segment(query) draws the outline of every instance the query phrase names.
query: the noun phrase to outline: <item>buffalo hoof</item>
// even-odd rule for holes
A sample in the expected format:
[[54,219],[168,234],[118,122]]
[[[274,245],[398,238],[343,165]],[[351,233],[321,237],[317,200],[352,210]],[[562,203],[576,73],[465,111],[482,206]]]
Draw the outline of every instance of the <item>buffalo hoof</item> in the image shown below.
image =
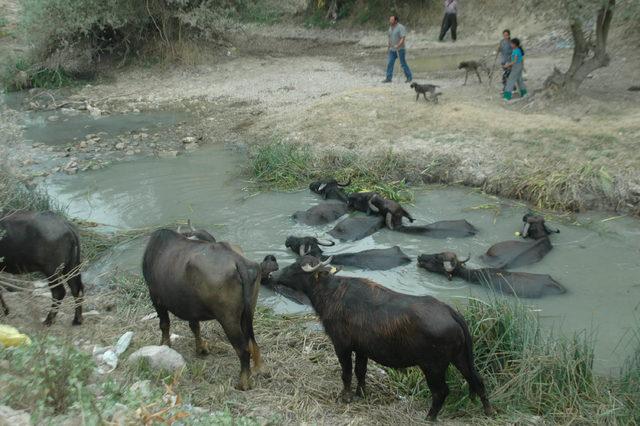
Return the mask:
[[43,325],[47,327],[50,327],[53,323],[53,319],[48,317],[43,321]]
[[349,390],[343,390],[340,394],[339,399],[344,403],[351,403],[353,400],[353,393]]
[[81,318],[74,318],[72,322],[73,327],[74,326],[77,326],[82,325],[83,321],[83,319]]
[[209,346],[207,342],[206,341],[202,341],[199,345],[196,345],[196,351],[198,355],[205,356],[209,354],[210,352]]
[[242,391],[246,391],[251,389],[251,386],[250,381],[246,380],[248,381],[240,381],[236,384],[235,388],[238,390]]
[[355,397],[357,399],[366,399],[367,394],[365,389],[360,387],[356,388]]

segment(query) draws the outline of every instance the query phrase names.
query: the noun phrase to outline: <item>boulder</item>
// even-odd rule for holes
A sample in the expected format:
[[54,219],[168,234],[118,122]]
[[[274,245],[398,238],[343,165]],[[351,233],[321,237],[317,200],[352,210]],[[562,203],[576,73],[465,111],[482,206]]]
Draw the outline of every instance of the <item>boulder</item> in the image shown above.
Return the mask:
[[26,412],[22,410],[15,410],[10,407],[4,405],[0,405],[0,426],[31,426],[30,415]]
[[180,370],[185,367],[186,362],[180,353],[166,346],[153,346],[146,346],[138,350],[129,356],[128,361],[130,363],[136,363],[140,360],[146,360],[151,368],[174,372]]

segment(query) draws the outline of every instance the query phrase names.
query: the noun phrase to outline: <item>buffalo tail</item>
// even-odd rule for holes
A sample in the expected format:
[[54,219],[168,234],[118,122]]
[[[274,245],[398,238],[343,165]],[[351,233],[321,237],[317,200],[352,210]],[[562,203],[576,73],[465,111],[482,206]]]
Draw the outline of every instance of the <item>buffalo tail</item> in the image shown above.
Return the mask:
[[465,355],[467,359],[470,375],[469,385],[470,391],[470,397],[474,397],[477,394],[477,390],[484,388],[483,382],[476,370],[474,362],[473,351],[473,341],[467,324],[461,314],[453,308],[449,307],[453,318],[460,326],[463,332],[465,343]]

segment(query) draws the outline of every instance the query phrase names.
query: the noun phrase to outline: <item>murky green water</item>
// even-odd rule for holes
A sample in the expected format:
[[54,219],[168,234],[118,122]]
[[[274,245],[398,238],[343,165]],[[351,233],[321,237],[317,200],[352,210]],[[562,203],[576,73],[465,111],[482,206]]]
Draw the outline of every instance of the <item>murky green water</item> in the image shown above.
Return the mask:
[[[194,223],[210,230],[218,239],[239,243],[249,258],[259,262],[266,254],[275,254],[282,267],[295,258],[283,247],[287,235],[313,235],[326,237],[325,232],[334,226],[311,227],[295,223],[290,217],[293,212],[305,209],[321,201],[307,190],[295,193],[268,192],[254,195],[240,176],[244,158],[240,155],[221,148],[212,148],[174,159],[148,160],[118,164],[106,169],[70,177],[58,177],[48,183],[49,192],[69,207],[71,215],[123,228],[148,227],[191,218]],[[609,216],[595,213],[579,217],[584,226],[570,226],[549,222],[563,232],[552,236],[555,249],[540,263],[518,270],[550,274],[568,289],[568,294],[525,302],[540,310],[548,326],[570,332],[588,329],[597,334],[597,364],[600,370],[608,372],[619,366],[630,349],[624,342],[633,329],[637,329],[640,310],[640,221],[628,218],[605,220]],[[525,208],[462,188],[433,188],[418,192],[416,203],[408,208],[421,224],[447,219],[467,219],[481,231],[476,237],[467,239],[437,240],[383,230],[361,241],[336,245],[335,252],[357,251],[375,247],[398,245],[414,259],[418,254],[453,250],[461,255],[472,254],[471,266],[481,266],[478,256],[494,243],[515,238]],[[414,262],[406,266],[383,272],[362,271],[345,269],[343,273],[367,277],[398,291],[414,294],[432,294],[444,300],[469,297],[488,298],[490,294],[482,288],[456,280],[449,282],[443,277],[419,270]],[[86,280],[99,281],[99,274],[117,268],[139,272],[144,240],[116,249],[112,255],[89,269]],[[281,311],[298,310],[298,306],[264,290],[261,301]],[[497,216],[488,209],[466,210],[489,203],[500,203],[502,212]]]

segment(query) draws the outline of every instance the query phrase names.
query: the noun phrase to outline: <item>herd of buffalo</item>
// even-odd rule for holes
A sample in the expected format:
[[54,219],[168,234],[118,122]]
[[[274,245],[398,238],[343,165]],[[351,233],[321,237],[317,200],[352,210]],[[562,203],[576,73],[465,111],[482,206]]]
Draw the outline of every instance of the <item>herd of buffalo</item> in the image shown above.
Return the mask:
[[[468,382],[471,394],[479,396],[487,416],[493,412],[482,381],[474,366],[472,340],[465,320],[456,310],[432,297],[401,294],[364,278],[341,276],[336,265],[373,270],[384,270],[411,263],[411,259],[397,247],[331,255],[324,253],[322,247],[334,246],[335,242],[308,236],[287,238],[284,245],[299,256],[296,262],[280,270],[275,256],[269,255],[259,264],[246,258],[238,247],[226,242],[218,242],[208,231],[195,229],[190,222],[187,229],[159,229],[152,234],[144,252],[142,267],[152,303],[157,312],[162,335],[161,344],[170,345],[170,313],[188,322],[195,338],[196,350],[199,354],[209,353],[206,341],[201,338],[200,321],[217,320],[237,353],[241,366],[238,389],[250,389],[251,358],[257,370],[261,366],[260,351],[253,331],[253,319],[260,285],[267,286],[293,300],[311,305],[321,320],[325,331],[331,340],[342,369],[342,400],[350,401],[352,397],[352,355],[355,351],[356,396],[364,396],[367,365],[369,359],[391,368],[421,367],[433,395],[428,417],[435,420],[449,392],[445,378],[448,365],[453,364]],[[65,282],[76,300],[73,325],[81,324],[84,289],[80,274],[80,241],[74,226],[55,213],[19,211],[0,215],[0,269],[10,273],[40,272],[47,276],[53,299],[53,305],[45,320],[46,326],[52,323],[66,292]],[[454,252],[419,255],[418,267],[446,276],[450,280],[456,277],[522,298],[533,298],[566,292],[563,286],[547,275],[512,272],[508,269],[537,262],[552,249],[550,234],[560,231],[549,229],[540,215],[527,214],[523,217],[522,240],[501,242],[490,247],[480,259],[490,267],[470,270]],[[308,210],[296,212],[292,218],[307,225],[325,225],[353,212],[334,227],[328,234],[340,241],[351,241],[363,238],[385,227],[393,231],[436,238],[456,238],[474,236],[478,231],[466,220],[442,221],[423,226],[403,225],[403,218],[413,223],[415,218],[398,203],[371,192],[347,194],[344,189],[350,183],[340,184],[334,178],[311,183],[310,189],[325,200]],[[8,311],[0,288],[0,302],[6,315]]]

